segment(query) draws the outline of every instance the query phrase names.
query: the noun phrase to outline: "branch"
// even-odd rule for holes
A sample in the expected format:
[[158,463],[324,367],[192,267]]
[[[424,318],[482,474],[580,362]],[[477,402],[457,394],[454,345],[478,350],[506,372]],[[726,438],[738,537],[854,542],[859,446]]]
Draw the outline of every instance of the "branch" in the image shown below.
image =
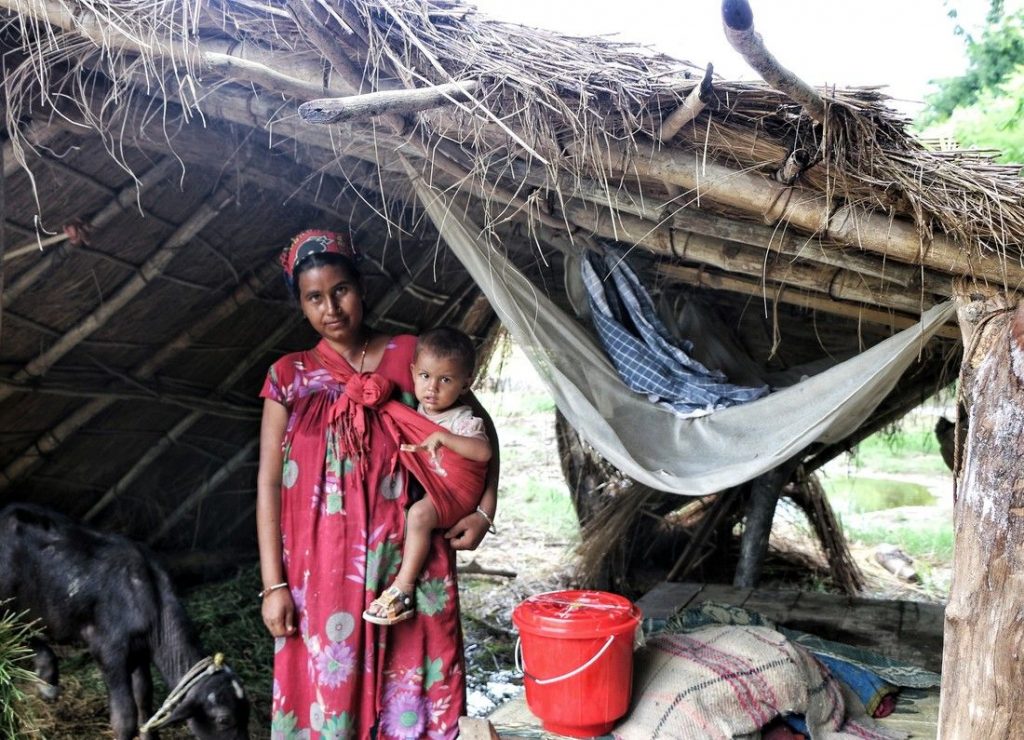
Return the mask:
[[814,89],[780,64],[776,58],[765,47],[762,37],[753,29],[753,14],[748,0],[722,0],[722,13],[726,36],[732,46],[769,85],[782,92],[801,105],[811,118],[823,124],[826,117],[826,103]]
[[680,106],[669,115],[662,123],[658,132],[658,137],[661,142],[668,142],[676,135],[683,126],[694,119],[702,112],[713,93],[712,81],[713,77],[713,65],[708,63],[704,77],[699,85],[693,88]]
[[341,98],[324,98],[309,101],[300,105],[297,111],[305,122],[315,124],[329,124],[392,114],[401,116],[466,100],[478,89],[479,83],[473,80],[465,80],[432,87],[374,92],[361,95]]

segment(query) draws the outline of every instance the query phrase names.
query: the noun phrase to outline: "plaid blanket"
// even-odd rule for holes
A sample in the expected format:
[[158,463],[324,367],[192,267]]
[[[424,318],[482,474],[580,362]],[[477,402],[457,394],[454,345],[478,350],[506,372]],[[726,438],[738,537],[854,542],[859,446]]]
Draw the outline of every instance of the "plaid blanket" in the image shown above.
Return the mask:
[[613,732],[618,740],[649,740],[659,738],[678,740],[721,740],[755,734],[776,716],[804,714],[811,740],[838,740],[857,738],[872,740],[895,740],[906,736],[875,727],[854,695],[845,696],[841,686],[813,656],[775,630],[759,626],[710,626],[687,633],[655,635],[637,655],[632,713]]
[[623,381],[633,390],[647,395],[652,401],[666,404],[680,415],[695,415],[760,398],[768,393],[768,387],[745,387],[731,384],[721,371],[708,369],[687,354],[693,345],[685,341],[678,347],[658,316],[649,294],[621,255],[609,248],[603,257],[589,251],[581,262],[582,278],[588,294],[594,325],[609,356]]

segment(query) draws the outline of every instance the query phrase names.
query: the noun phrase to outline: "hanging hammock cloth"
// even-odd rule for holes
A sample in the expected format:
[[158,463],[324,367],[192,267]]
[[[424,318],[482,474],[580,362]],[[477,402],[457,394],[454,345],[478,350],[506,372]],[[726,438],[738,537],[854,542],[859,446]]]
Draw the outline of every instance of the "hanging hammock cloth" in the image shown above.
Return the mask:
[[798,383],[745,404],[725,408],[697,418],[684,418],[626,387],[602,349],[575,320],[538,291],[498,250],[489,247],[485,235],[448,196],[427,184],[411,166],[405,164],[418,196],[442,237],[481,288],[515,341],[521,346],[548,387],[561,413],[577,432],[609,462],[636,481],[663,491],[694,496],[718,492],[752,479],[780,465],[812,443],[836,443],[857,430],[915,360],[929,338],[951,318],[955,309],[950,301],[923,312],[920,322],[849,359]]

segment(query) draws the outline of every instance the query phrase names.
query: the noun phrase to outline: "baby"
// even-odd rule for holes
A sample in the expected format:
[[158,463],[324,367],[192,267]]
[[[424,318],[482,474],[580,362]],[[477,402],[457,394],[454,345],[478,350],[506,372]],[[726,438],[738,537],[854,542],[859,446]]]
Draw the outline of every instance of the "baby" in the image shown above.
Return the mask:
[[[440,457],[440,448],[445,448],[469,460],[484,463],[490,460],[492,452],[482,419],[474,415],[470,406],[458,403],[462,394],[469,389],[474,376],[475,354],[470,338],[463,333],[452,328],[442,327],[425,332],[419,337],[411,368],[420,413],[443,429],[432,433],[417,445],[402,445],[403,452],[424,451],[429,452],[434,473],[445,476]],[[372,602],[362,616],[366,621],[383,625],[394,624],[414,616],[415,585],[429,554],[431,533],[440,523],[437,509],[429,496],[425,496],[410,507],[407,513],[405,542],[401,566],[391,586]],[[479,502],[480,491],[472,503],[467,502],[463,516],[473,511]]]

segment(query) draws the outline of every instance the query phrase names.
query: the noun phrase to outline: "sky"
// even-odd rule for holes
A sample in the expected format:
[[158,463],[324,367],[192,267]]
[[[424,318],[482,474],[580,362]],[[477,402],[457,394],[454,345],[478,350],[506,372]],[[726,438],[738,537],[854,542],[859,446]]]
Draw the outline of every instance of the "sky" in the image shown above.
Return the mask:
[[[752,0],[755,28],[778,60],[810,85],[884,85],[895,106],[912,116],[918,109],[932,79],[955,76],[965,69],[964,40],[954,35],[954,21],[947,16],[948,6],[956,7],[961,25],[975,31],[983,21],[990,0]],[[701,66],[713,62],[717,74],[734,79],[757,79],[743,59],[730,47],[721,29],[720,0],[531,0],[466,0],[488,16],[578,35],[613,35],[621,40],[640,43]]]

